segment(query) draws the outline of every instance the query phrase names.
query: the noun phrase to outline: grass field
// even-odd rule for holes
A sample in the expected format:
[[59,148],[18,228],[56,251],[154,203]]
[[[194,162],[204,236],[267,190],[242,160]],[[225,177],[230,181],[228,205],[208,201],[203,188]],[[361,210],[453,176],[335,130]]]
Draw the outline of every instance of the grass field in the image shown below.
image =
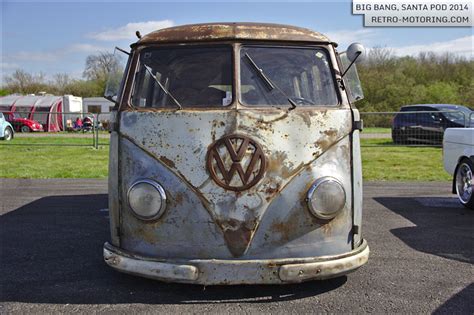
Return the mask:
[[[106,178],[108,170],[108,146],[102,144],[98,150],[92,148],[92,139],[57,137],[43,137],[17,138],[8,143],[0,141],[0,177],[13,178]],[[365,180],[408,181],[431,181],[450,180],[450,176],[443,169],[441,148],[419,147],[397,147],[387,146],[389,139],[362,139],[362,146],[363,173]],[[108,139],[100,139],[100,143],[107,144]],[[42,146],[45,144],[54,144],[50,146]]]
[[[92,148],[92,139],[84,138],[51,137],[44,137],[16,138],[12,141],[8,143],[2,141],[0,144],[0,177],[13,178],[106,178],[108,171],[108,146],[99,146],[99,149]],[[106,139],[100,139],[100,141],[106,143]],[[55,144],[50,146],[44,146],[44,144]]]
[[364,134],[371,133],[387,134],[391,134],[391,128],[387,128],[371,127],[364,127],[363,132]]
[[363,176],[365,180],[410,181],[436,181],[451,180],[451,177],[444,170],[443,165],[442,148],[425,147],[386,146],[392,143],[385,139],[361,139],[362,149]]

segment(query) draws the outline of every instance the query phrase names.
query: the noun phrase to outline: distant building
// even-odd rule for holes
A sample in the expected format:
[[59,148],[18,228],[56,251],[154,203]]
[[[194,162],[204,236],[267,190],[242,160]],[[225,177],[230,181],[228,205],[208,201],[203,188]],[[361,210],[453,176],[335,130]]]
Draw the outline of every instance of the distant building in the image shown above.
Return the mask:
[[84,98],[83,101],[83,112],[88,113],[99,114],[98,118],[100,122],[101,121],[108,121],[109,119],[109,114],[107,113],[111,112],[114,107],[114,103],[102,97],[91,97],[89,98]]
[[66,122],[76,116],[81,116],[82,106],[82,98],[71,95],[57,96],[45,94],[46,95],[20,95],[14,94],[9,96],[0,97],[0,111],[5,112],[15,112],[25,118],[35,120],[42,124],[45,131],[52,132],[65,130]]

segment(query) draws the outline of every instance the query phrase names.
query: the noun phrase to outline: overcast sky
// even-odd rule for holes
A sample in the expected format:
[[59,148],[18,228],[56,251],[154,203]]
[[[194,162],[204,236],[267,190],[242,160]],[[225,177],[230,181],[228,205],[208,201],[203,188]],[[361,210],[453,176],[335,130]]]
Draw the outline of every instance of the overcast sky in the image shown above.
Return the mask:
[[135,31],[138,30],[143,34],[160,28],[183,24],[230,21],[268,22],[294,25],[309,28],[323,33],[340,44],[341,50],[352,42],[358,41],[369,47],[375,46],[392,48],[397,55],[411,55],[428,50],[440,52],[449,52],[471,58],[473,54],[473,39],[472,28],[364,28],[362,15],[352,15],[351,1],[277,2],[209,2],[205,3],[191,2],[146,2],[142,3],[117,1],[109,2],[34,2],[1,1],[1,77],[19,68],[35,73],[42,72],[50,76],[55,73],[67,73],[75,77],[81,77],[86,56],[101,51],[112,51],[115,46],[126,48],[136,40]]

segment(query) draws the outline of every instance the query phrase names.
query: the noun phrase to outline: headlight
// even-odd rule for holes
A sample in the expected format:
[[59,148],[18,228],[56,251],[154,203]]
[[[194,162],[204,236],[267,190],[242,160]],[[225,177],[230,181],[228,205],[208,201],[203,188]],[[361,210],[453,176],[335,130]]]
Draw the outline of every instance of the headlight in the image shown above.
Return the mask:
[[317,217],[325,220],[334,218],[340,210],[342,210],[346,202],[346,193],[341,183],[336,179],[332,177],[324,177],[315,181],[307,193],[307,200],[308,206],[312,214]]
[[151,220],[159,218],[164,212],[166,204],[166,195],[162,186],[156,182],[151,180],[139,180],[130,187],[128,191],[128,203],[135,215],[144,220]]

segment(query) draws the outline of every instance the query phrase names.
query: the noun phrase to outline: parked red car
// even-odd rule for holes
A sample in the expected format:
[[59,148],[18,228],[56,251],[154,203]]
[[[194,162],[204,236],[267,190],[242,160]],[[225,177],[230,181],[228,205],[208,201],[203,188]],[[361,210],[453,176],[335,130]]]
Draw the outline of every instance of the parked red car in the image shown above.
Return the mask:
[[3,112],[4,116],[7,121],[12,125],[16,132],[17,131],[26,132],[39,131],[43,131],[43,125],[38,122],[37,121],[21,117],[18,113],[12,112]]

